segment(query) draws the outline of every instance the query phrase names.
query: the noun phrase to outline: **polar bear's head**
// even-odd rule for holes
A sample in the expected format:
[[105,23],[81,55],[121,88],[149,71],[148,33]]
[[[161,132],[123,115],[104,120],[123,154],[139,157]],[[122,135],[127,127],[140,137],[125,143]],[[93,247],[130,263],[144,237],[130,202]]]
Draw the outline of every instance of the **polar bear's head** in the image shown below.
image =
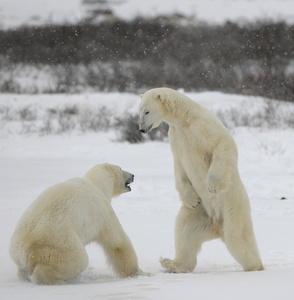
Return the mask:
[[118,196],[123,193],[130,192],[131,190],[130,184],[134,181],[134,175],[128,172],[123,170],[118,166],[109,164],[105,164],[105,168],[110,172],[114,179],[114,184],[113,197]]
[[139,114],[140,118],[139,129],[141,133],[146,133],[155,128],[159,126],[159,125],[163,120],[168,104],[168,96],[166,92],[167,88],[155,88],[157,89],[152,89],[146,92],[142,96],[142,93],[140,96],[142,100],[139,106]]
[[93,184],[102,190],[105,194],[111,198],[118,196],[123,193],[131,191],[130,185],[134,180],[134,175],[130,173],[123,170],[118,166],[106,163],[104,164],[96,165],[86,173],[85,177],[91,180]]

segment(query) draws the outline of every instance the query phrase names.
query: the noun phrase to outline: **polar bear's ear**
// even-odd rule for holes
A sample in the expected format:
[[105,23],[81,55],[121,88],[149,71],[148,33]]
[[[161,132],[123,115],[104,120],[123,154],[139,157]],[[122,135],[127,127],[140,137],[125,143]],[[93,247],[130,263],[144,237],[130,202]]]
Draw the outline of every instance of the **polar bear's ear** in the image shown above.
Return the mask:
[[164,111],[169,111],[171,109],[172,105],[168,95],[164,93],[160,93],[162,94],[157,94],[156,100],[160,101],[160,102]]
[[157,97],[157,99],[163,102],[166,98],[166,95],[164,94],[158,94]]
[[140,94],[140,98],[142,99],[143,98],[143,94]]

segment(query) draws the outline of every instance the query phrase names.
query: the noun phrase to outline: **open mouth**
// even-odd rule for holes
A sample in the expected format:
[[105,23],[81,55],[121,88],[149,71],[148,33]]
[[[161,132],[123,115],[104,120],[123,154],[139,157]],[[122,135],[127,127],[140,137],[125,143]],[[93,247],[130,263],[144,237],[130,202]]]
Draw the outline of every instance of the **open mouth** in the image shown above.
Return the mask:
[[126,182],[125,185],[127,191],[131,191],[130,183],[128,182]]
[[130,184],[134,181],[134,177],[131,178],[125,182],[125,187],[127,191],[131,191],[131,189]]

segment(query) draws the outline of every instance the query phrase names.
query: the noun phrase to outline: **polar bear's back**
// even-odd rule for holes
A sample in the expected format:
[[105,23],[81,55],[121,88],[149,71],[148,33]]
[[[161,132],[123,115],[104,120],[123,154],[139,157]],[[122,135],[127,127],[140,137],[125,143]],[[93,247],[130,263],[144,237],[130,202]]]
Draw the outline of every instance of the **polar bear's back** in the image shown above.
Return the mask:
[[[63,243],[63,235],[67,236],[71,232],[77,235],[85,245],[91,237],[97,233],[97,229],[93,232],[95,228],[99,228],[103,226],[105,216],[100,218],[100,213],[107,214],[107,200],[102,192],[88,180],[83,178],[74,178],[67,181],[48,188],[39,195],[36,199],[27,209],[19,221],[16,228],[13,239],[16,243],[28,241],[28,236],[30,240],[38,240],[40,236],[48,236],[48,240],[54,236],[54,244],[57,240]],[[89,236],[85,237],[83,233],[85,226],[88,230]]]

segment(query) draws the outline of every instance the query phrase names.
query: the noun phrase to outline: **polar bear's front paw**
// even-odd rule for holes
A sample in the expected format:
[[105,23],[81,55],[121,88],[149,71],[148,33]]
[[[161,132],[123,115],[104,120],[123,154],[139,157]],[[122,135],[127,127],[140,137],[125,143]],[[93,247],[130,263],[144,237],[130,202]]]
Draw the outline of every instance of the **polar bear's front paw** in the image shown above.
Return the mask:
[[225,180],[221,180],[216,177],[212,175],[209,175],[207,179],[207,187],[209,192],[212,193],[217,193],[222,190],[225,190],[227,186],[225,182]]
[[201,203],[201,200],[199,200],[193,205],[191,206],[194,208],[198,207]]
[[186,201],[188,200],[183,201],[183,204],[187,207],[191,209],[196,209],[201,203],[201,199],[199,198],[197,199],[193,199],[190,201]]
[[174,273],[184,273],[188,271],[184,270],[183,269],[179,264],[170,259],[166,258],[161,258],[160,261],[161,265],[165,268],[166,268],[167,272]]

